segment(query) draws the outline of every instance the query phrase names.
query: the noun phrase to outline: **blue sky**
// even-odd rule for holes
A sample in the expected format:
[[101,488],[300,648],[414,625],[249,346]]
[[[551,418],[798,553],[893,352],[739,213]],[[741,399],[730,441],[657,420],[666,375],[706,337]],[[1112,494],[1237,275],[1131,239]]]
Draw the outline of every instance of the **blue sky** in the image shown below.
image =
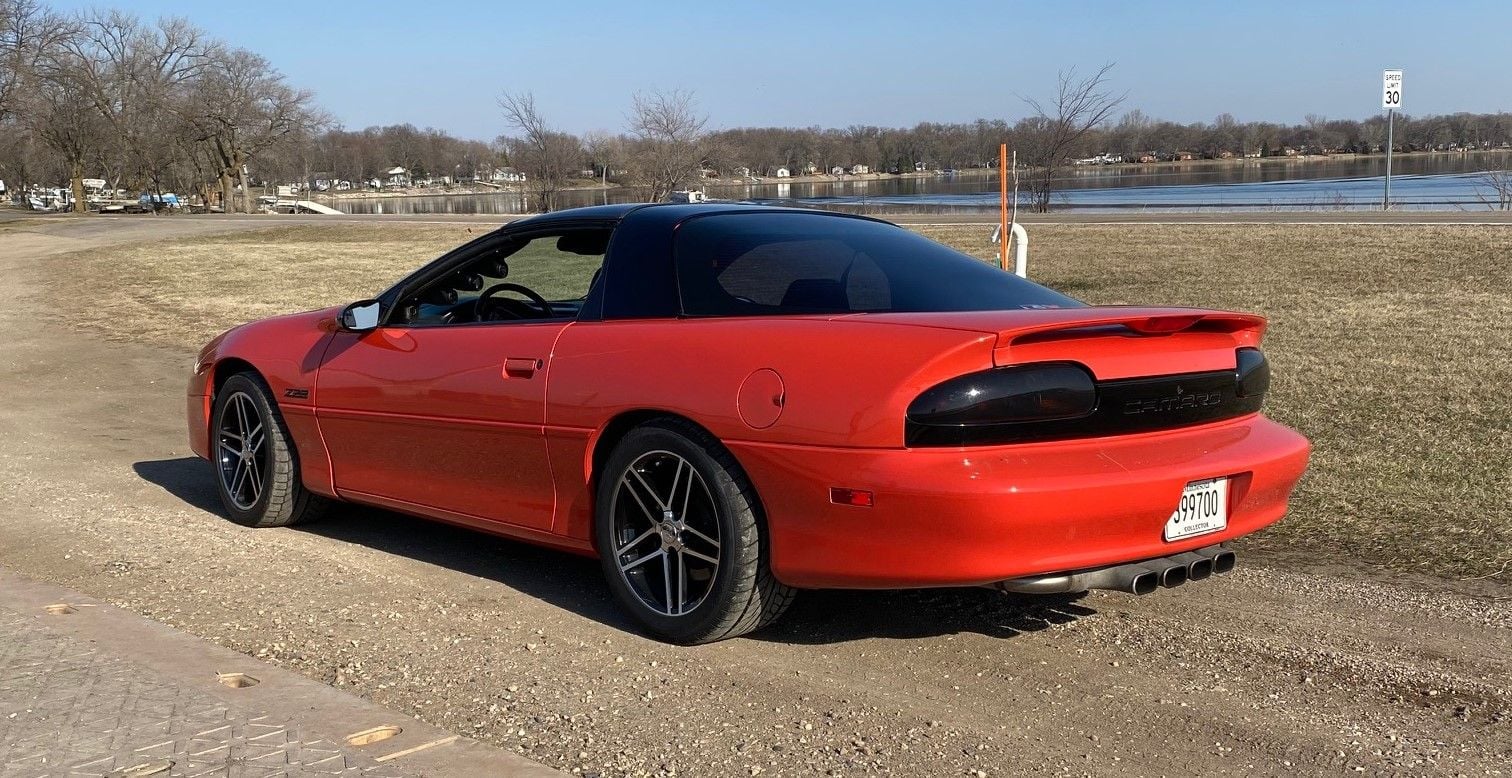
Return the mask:
[[893,2],[601,2],[325,1],[232,3],[201,0],[139,0],[131,3],[51,1],[59,9],[119,6],[144,16],[181,15],[229,42],[263,54],[349,128],[405,122],[489,140],[504,130],[495,99],[502,90],[530,90],[551,123],[570,131],[622,130],[631,94],[640,89],[691,89],[714,127],[908,125],[920,122],[1022,117],[1027,110],[1019,95],[1047,95],[1059,69],[1115,63],[1113,86],[1129,93],[1125,107],[1188,123],[1226,112],[1247,120],[1299,121],[1307,114],[1359,119],[1378,112],[1381,68],[1404,67],[1404,107],[1409,114],[1512,110],[1512,91],[1503,80],[1512,69],[1507,2],[1370,2]]

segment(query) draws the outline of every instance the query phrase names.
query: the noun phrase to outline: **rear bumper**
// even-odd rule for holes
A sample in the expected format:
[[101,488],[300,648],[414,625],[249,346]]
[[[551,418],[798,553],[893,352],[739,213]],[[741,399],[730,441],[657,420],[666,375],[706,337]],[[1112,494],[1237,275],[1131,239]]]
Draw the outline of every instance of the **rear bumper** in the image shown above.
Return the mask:
[[[747,443],[728,444],[755,484],[768,518],[773,574],[787,585],[816,588],[876,588],[975,585],[1046,573],[1093,568],[1198,549],[1250,534],[1282,518],[1289,496],[1306,467],[1310,446],[1303,436],[1258,414],[1239,419],[1187,429],[1123,437],[1007,446],[937,449],[838,449]],[[1223,531],[1169,543],[1162,539],[1163,528],[1188,481],[1232,477],[1228,527]],[[830,487],[861,489],[875,493],[875,506],[867,508],[830,504]]]

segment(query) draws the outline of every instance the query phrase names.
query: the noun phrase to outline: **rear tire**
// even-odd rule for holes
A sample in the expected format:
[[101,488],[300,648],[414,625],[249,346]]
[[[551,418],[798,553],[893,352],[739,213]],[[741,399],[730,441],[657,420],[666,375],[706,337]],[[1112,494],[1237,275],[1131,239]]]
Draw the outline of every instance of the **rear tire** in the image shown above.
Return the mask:
[[755,490],[731,454],[711,435],[689,422],[670,418],[652,421],[632,430],[614,449],[600,475],[596,497],[595,538],[605,576],[618,602],[649,631],[670,642],[685,644],[707,643],[748,633],[774,622],[790,605],[797,591],[778,582],[770,571],[767,539]]
[[229,518],[236,523],[256,528],[289,526],[317,519],[329,507],[329,500],[306,489],[300,478],[297,452],[265,380],[253,373],[238,373],[228,378],[215,396],[210,429],[211,460],[216,469],[217,490]]

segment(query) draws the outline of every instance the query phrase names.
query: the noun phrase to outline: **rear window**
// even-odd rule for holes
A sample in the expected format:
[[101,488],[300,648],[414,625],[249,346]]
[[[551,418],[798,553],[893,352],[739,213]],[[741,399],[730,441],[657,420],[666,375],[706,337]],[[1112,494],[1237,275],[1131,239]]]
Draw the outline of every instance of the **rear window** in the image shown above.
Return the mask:
[[714,215],[692,219],[678,227],[674,247],[683,312],[693,316],[727,316],[871,312],[971,311],[1054,307],[1081,307],[1081,303],[899,227],[867,220],[801,213],[768,214],[747,213]]

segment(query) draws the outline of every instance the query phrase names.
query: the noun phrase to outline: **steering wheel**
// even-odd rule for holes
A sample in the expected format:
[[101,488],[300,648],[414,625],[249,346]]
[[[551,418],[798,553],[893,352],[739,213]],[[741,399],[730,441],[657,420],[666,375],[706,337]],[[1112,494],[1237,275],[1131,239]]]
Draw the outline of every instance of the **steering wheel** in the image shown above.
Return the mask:
[[502,292],[511,291],[520,294],[539,307],[546,318],[553,318],[553,312],[549,302],[536,292],[522,285],[504,281],[486,289],[476,298],[474,310],[474,321],[495,320],[491,317],[495,311],[516,319],[535,318],[530,316],[521,315],[518,311],[501,304],[507,302],[520,305],[519,301],[492,300],[494,296]]

